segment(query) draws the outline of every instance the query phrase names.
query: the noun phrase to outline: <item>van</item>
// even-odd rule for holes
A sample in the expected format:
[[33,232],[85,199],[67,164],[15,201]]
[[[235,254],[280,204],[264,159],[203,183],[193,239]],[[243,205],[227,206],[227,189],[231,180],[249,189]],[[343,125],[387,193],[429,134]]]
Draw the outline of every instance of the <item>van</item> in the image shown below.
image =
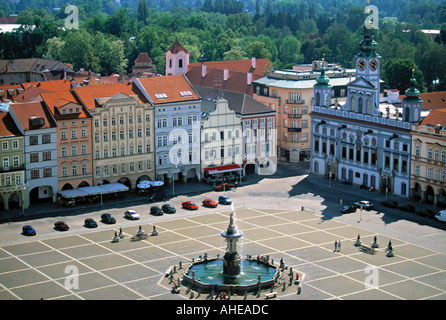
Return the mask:
[[442,210],[438,212],[435,216],[435,218],[439,221],[446,222],[446,210]]

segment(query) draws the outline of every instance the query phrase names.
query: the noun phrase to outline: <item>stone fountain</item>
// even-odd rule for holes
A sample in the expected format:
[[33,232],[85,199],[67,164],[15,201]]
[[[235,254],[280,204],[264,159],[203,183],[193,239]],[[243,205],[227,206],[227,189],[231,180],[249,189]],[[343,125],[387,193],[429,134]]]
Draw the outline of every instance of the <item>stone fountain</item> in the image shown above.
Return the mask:
[[241,270],[241,260],[240,256],[237,251],[237,241],[242,237],[243,233],[236,228],[235,221],[235,214],[234,205],[232,202],[231,206],[230,221],[226,231],[222,231],[221,235],[227,243],[226,252],[223,258],[223,273],[228,276],[236,276],[240,274]]

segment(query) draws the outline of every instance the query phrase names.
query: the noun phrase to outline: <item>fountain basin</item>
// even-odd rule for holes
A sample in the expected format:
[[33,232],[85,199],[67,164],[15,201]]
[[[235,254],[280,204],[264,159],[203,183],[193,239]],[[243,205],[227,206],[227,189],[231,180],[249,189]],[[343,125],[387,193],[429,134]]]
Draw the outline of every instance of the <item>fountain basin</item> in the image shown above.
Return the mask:
[[240,259],[241,272],[236,275],[226,275],[223,271],[224,260],[220,258],[215,258],[192,263],[185,271],[183,275],[183,282],[196,290],[203,292],[209,292],[213,290],[216,292],[229,291],[234,294],[242,294],[246,292],[251,292],[269,288],[273,286],[278,276],[278,268],[270,264],[260,260],[250,259]]

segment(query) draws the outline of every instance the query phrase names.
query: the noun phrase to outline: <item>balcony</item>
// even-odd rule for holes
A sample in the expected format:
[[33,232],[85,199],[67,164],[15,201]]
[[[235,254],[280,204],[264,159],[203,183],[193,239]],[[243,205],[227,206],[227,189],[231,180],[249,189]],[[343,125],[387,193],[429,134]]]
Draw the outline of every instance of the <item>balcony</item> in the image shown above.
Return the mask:
[[288,118],[297,119],[298,119],[302,118],[302,114],[288,113]]
[[297,100],[287,99],[286,102],[288,104],[305,104],[305,100]]

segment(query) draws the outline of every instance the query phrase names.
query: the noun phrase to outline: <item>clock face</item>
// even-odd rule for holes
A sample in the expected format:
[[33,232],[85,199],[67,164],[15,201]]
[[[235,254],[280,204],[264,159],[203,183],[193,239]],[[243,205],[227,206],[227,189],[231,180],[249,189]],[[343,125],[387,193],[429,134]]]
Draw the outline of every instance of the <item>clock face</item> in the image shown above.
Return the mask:
[[375,71],[377,69],[378,65],[377,61],[376,60],[372,60],[370,63],[370,69],[371,71]]
[[358,64],[359,69],[362,71],[364,70],[366,65],[364,60],[360,60]]

